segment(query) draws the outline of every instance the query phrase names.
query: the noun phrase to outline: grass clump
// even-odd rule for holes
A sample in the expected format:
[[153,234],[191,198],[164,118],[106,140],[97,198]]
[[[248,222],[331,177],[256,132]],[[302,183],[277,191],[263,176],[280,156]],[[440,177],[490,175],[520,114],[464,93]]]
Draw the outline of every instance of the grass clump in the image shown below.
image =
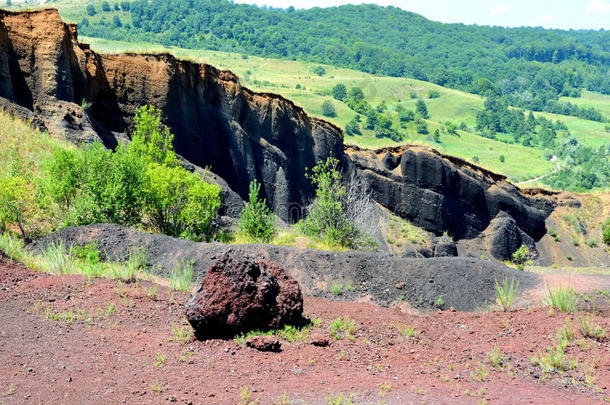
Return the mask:
[[565,287],[559,287],[552,289],[547,288],[546,295],[544,302],[545,305],[552,307],[562,312],[575,312],[577,308],[578,302],[578,296],[575,289],[570,286]]
[[352,319],[348,317],[340,317],[331,322],[329,328],[329,332],[332,338],[339,340],[344,339],[351,340],[355,339],[354,333],[356,332],[358,328],[356,322]]
[[406,338],[414,338],[418,333],[418,332],[414,327],[407,325],[401,325],[396,327],[400,335]]
[[506,277],[500,284],[496,279],[494,287],[497,296],[496,300],[497,304],[501,307],[503,311],[508,311],[512,310],[513,305],[518,295],[519,289],[519,282],[514,279],[509,280]]
[[43,248],[41,253],[44,260],[42,266],[46,272],[57,275],[73,273],[73,267],[69,252],[63,241],[53,241]]
[[329,394],[327,400],[327,405],[353,405],[357,404],[354,401],[355,395],[353,394],[349,394],[340,393],[336,394]]
[[187,325],[181,325],[171,324],[172,337],[168,340],[182,344],[186,344],[193,340],[194,335],[192,329]]
[[607,332],[600,326],[594,323],[593,319],[588,315],[578,318],[579,325],[579,329],[583,336],[590,339],[597,341],[602,341],[607,337]]
[[490,365],[495,368],[500,367],[503,365],[504,358],[502,354],[501,353],[500,348],[496,346],[489,352],[487,356],[487,360]]
[[310,321],[306,326],[298,327],[291,325],[285,325],[282,329],[270,330],[266,331],[260,330],[256,330],[243,333],[235,337],[235,341],[240,344],[245,344],[248,339],[255,336],[275,336],[283,339],[289,342],[289,343],[302,342],[306,341],[310,334],[312,328],[320,325],[322,320],[315,318]]
[[523,245],[522,245],[512,254],[511,259],[512,263],[516,265],[518,269],[523,270],[525,265],[528,261],[530,257],[530,252],[527,246]]
[[193,280],[194,273],[193,268],[193,262],[185,262],[176,268],[172,273],[169,279],[169,287],[174,290],[181,291],[188,291],[191,287]]

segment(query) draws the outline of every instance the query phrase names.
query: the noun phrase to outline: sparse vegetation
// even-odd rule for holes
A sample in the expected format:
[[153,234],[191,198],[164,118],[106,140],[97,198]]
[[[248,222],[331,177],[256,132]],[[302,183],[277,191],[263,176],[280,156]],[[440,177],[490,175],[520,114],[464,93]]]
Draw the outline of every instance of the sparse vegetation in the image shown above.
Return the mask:
[[594,323],[593,319],[590,315],[586,315],[578,318],[579,325],[579,329],[583,336],[590,339],[597,341],[602,341],[607,337],[607,332],[600,326]]
[[190,326],[186,325],[182,325],[172,324],[171,326],[172,336],[169,340],[182,344],[186,344],[193,340],[194,337],[193,330]]
[[329,333],[331,337],[337,340],[347,339],[348,340],[354,340],[355,338],[354,334],[358,328],[356,322],[352,319],[348,317],[340,317],[331,322],[329,329]]
[[338,167],[339,161],[333,157],[315,165],[308,176],[316,187],[316,196],[305,219],[300,222],[299,226],[306,236],[316,239],[322,239],[331,246],[338,246],[350,248],[356,248],[370,242],[362,230],[357,227],[348,215],[349,211],[355,204],[348,204],[350,196],[347,192],[343,177]]
[[553,307],[562,312],[575,312],[577,308],[578,300],[578,296],[575,289],[570,286],[564,287],[560,287],[552,288],[547,287],[546,292],[546,296],[543,303],[547,306]]
[[170,276],[169,281],[169,285],[171,289],[179,291],[189,291],[191,287],[193,280],[194,273],[193,268],[193,262],[183,262],[175,269]]
[[503,311],[510,311],[518,295],[519,289],[519,282],[515,279],[508,280],[506,277],[500,284],[496,279],[494,287],[497,296],[496,300],[497,304],[501,307]]
[[495,368],[501,367],[503,365],[504,357],[501,352],[499,347],[495,346],[488,354],[487,356],[487,360],[490,365]]

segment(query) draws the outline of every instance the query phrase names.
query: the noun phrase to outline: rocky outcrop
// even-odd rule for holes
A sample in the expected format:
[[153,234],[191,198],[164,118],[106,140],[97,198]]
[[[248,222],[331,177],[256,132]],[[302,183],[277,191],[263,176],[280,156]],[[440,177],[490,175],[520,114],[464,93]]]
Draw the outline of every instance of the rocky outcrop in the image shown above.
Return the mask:
[[[100,139],[111,148],[129,131],[134,113],[139,106],[150,104],[160,108],[175,135],[175,150],[197,170],[206,166],[215,174],[207,177],[223,187],[223,215],[234,218],[240,211],[251,181],[256,179],[261,185],[262,195],[281,219],[288,222],[298,219],[313,196],[313,187],[305,175],[306,169],[329,156],[339,157],[345,170],[353,170],[370,184],[375,201],[397,215],[437,235],[447,231],[454,240],[471,239],[488,229],[492,220],[502,212],[514,219],[518,230],[536,241],[545,233],[544,219],[555,205],[544,195],[528,198],[504,178],[463,161],[423,147],[407,146],[370,151],[352,147],[344,149],[342,131],[332,124],[309,116],[298,106],[278,95],[253,92],[242,86],[234,73],[219,70],[209,65],[179,60],[168,54],[141,54],[99,55],[77,40],[76,26],[63,23],[56,10],[13,12],[0,10],[0,107],[36,123],[39,127],[77,142],[91,142]],[[438,255],[453,254],[453,249],[445,250]]]
[[302,321],[303,299],[298,283],[276,264],[268,260],[254,259],[237,252],[229,250],[207,271],[199,287],[186,306],[187,319],[193,327],[198,338],[225,336],[232,336],[238,333],[253,330],[263,330],[276,329],[288,324],[297,324]]
[[488,228],[493,218],[502,213],[513,218],[520,230],[535,239],[541,238],[546,232],[544,221],[549,212],[537,207],[503,176],[485,170],[460,159],[447,156],[426,147],[405,145],[398,147],[381,149],[374,151],[361,149],[357,147],[347,147],[346,153],[352,163],[370,185],[373,197],[377,202],[402,217],[429,231],[440,235],[447,231],[453,239],[474,238]]

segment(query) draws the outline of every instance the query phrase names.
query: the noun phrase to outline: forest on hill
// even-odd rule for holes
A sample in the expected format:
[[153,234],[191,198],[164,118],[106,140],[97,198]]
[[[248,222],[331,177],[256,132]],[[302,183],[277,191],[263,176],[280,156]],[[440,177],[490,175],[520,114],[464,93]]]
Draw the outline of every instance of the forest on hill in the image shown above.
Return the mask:
[[132,2],[89,4],[79,28],[84,35],[119,40],[156,42],[168,46],[229,51],[269,57],[325,63],[381,75],[413,78],[482,95],[500,97],[513,106],[600,121],[607,119],[595,109],[558,101],[561,96],[578,97],[582,88],[610,95],[610,32],[546,30],[541,28],[507,28],[438,23],[395,7],[383,7],[372,5],[351,5],[303,10],[270,8],[234,3],[228,0],[139,0]]

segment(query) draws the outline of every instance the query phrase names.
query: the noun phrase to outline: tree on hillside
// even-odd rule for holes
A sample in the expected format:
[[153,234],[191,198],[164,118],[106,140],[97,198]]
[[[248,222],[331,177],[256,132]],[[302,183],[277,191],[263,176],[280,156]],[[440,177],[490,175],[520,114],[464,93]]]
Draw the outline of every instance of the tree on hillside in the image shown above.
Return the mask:
[[416,103],[416,114],[420,117],[424,119],[429,119],[430,117],[426,104],[422,99],[418,99]]
[[360,116],[356,115],[353,119],[349,121],[345,128],[345,132],[349,135],[361,135],[362,133],[360,127]]
[[95,16],[97,13],[95,6],[91,4],[89,4],[86,9],[87,14],[90,16]]
[[341,83],[340,83],[336,85],[335,85],[332,90],[332,96],[336,99],[340,101],[344,101],[347,96],[347,89],[345,85]]
[[399,118],[401,122],[409,122],[414,120],[415,118],[415,114],[413,111],[409,110],[404,110],[399,113]]
[[153,106],[143,106],[137,110],[134,118],[135,126],[131,139],[130,149],[147,161],[151,161],[157,163],[171,166],[176,164],[177,160],[173,148],[173,135],[170,130],[162,121],[162,114],[160,110]]
[[326,72],[325,68],[321,66],[318,66],[313,69],[313,73],[319,76],[323,76],[327,73]]
[[336,110],[334,105],[331,101],[327,100],[322,104],[322,114],[327,117],[336,117],[337,115]]
[[27,183],[23,177],[17,176],[4,176],[0,178],[0,190],[3,190],[0,194],[0,234],[7,230],[9,226],[14,225],[18,228],[23,238],[27,239],[29,235],[26,229],[27,222],[30,217],[35,206],[35,193]]
[[113,26],[116,28],[121,28],[123,25],[121,20],[119,16],[115,15],[113,18]]
[[108,12],[111,11],[111,8],[108,2],[106,1],[104,1],[101,7],[104,12]]
[[[339,169],[339,161],[335,158],[330,158],[318,163],[307,176],[316,188],[315,197],[306,217],[298,225],[307,236],[321,240],[334,247],[340,247],[357,248],[365,238],[363,232],[355,225],[355,221],[350,217],[349,196],[347,192],[343,177]],[[352,207],[358,204],[350,203]]]
[[361,88],[359,87],[352,87],[349,92],[349,98],[355,100],[355,101],[359,101],[364,99],[364,94]]
[[433,134],[433,139],[435,143],[441,143],[440,138],[440,131],[437,129],[436,129]]

